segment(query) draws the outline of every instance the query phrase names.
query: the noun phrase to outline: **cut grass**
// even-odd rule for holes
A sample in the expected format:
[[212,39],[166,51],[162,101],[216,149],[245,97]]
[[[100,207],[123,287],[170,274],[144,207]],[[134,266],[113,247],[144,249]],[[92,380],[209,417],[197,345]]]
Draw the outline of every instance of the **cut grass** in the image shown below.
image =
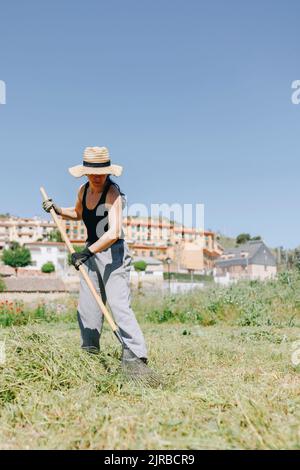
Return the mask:
[[100,355],[90,355],[80,350],[77,324],[37,324],[7,328],[1,334],[6,340],[6,363],[1,366],[0,393],[0,448],[5,449],[252,449],[300,449],[300,383],[299,368],[293,366],[290,359],[293,347],[300,334],[298,327],[282,328],[267,326],[260,327],[216,326],[205,327],[191,325],[146,323],[142,325],[149,348],[150,364],[166,377],[166,386],[155,390],[138,388],[123,382],[116,372],[119,365],[119,346],[106,328],[101,339],[102,351]]

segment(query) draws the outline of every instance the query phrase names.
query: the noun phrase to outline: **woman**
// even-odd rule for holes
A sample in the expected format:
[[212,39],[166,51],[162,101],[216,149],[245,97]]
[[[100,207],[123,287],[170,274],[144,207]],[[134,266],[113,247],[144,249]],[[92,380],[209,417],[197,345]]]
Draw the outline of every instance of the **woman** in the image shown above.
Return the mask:
[[[77,270],[83,262],[97,291],[101,296],[104,303],[108,302],[125,343],[137,356],[147,363],[147,351],[144,338],[130,305],[130,291],[129,278],[131,259],[122,228],[122,214],[124,198],[124,194],[120,192],[119,186],[110,179],[110,175],[120,176],[122,172],[122,166],[111,164],[107,147],[87,147],[84,152],[83,164],[70,168],[69,172],[75,177],[88,176],[88,181],[79,188],[75,208],[62,208],[58,206],[50,199],[43,203],[44,210],[48,212],[53,208],[58,215],[65,219],[83,220],[88,233],[85,249],[81,252],[72,254],[72,263]],[[98,352],[100,348],[100,338],[103,322],[103,314],[99,311],[99,307],[89,289],[80,274],[80,291],[77,315],[81,333],[82,348],[90,352]]]

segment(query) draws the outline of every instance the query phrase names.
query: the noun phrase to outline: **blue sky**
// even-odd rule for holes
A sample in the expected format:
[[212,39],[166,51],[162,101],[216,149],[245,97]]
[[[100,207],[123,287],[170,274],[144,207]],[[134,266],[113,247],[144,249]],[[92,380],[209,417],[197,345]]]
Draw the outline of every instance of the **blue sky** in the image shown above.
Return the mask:
[[299,2],[291,0],[287,2],[262,0],[249,2],[234,1],[168,0],[87,0],[81,3],[68,0],[37,1],[33,0],[21,1],[11,0],[0,5],[0,79],[7,83],[7,104],[0,106],[0,158],[1,164],[0,211],[22,216],[43,215],[39,187],[41,183],[61,206],[73,206],[76,191],[81,181],[71,177],[66,168],[81,162],[83,147],[91,145],[108,146],[113,161],[124,166],[124,173],[118,181],[131,203],[205,203],[205,226],[234,236],[241,232],[261,235],[270,246],[294,247],[300,244],[300,222],[298,214],[300,161],[299,154],[300,106],[291,103],[291,82],[300,78],[299,53]]

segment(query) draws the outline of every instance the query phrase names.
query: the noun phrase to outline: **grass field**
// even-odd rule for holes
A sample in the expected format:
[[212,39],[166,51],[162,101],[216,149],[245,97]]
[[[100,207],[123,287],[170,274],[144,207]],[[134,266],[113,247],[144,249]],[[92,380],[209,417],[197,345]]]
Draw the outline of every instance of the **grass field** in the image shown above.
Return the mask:
[[5,341],[6,361],[0,367],[0,449],[248,449],[300,449],[300,368],[291,357],[296,354],[300,364],[300,273],[281,273],[277,280],[266,282],[243,282],[225,289],[213,287],[179,296],[139,295],[133,299],[133,305],[146,337],[151,365],[165,377],[165,385],[157,389],[146,389],[135,387],[123,381],[118,372],[120,349],[114,337],[106,327],[103,332],[100,355],[90,355],[80,349],[79,331],[75,320],[76,298],[63,305],[40,305],[31,310],[24,305],[3,303],[0,307],[0,340]]
[[167,385],[162,389],[141,389],[121,382],[115,371],[118,365],[118,347],[109,331],[104,331],[101,356],[91,356],[78,349],[79,337],[76,323],[31,325],[6,329],[7,361],[1,372],[1,389],[0,448],[5,449],[53,448],[58,449],[198,449],[224,448],[263,449],[300,448],[300,380],[299,369],[291,364],[291,352],[300,332],[298,328],[210,326],[206,327],[171,324],[143,324],[149,346],[151,363],[167,378]]

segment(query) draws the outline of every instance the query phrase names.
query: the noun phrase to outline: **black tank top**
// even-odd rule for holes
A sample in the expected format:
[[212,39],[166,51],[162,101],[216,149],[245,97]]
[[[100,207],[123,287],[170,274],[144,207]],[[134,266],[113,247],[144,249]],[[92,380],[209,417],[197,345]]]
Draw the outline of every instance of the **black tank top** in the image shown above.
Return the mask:
[[105,202],[107,193],[112,182],[108,180],[105,185],[104,189],[98,202],[95,208],[91,210],[87,208],[86,203],[86,196],[87,190],[89,186],[89,182],[85,183],[85,187],[82,202],[83,211],[82,212],[82,219],[86,227],[87,231],[87,238],[86,242],[89,244],[92,244],[98,240],[104,233],[108,231],[108,212],[105,207]]

